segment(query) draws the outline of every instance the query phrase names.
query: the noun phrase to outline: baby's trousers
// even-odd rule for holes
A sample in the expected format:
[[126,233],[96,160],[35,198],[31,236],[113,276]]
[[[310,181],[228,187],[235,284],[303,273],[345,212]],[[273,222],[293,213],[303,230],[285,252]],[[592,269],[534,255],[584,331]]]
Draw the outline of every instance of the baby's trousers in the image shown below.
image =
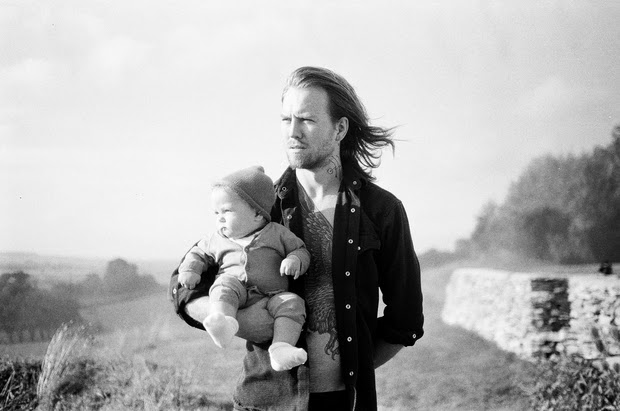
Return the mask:
[[270,314],[274,319],[280,317],[286,317],[302,325],[304,324],[306,316],[305,303],[303,299],[294,293],[282,290],[265,293],[254,286],[249,288],[235,277],[230,275],[220,274],[215,280],[209,291],[209,300],[227,303],[239,309],[245,308],[252,305],[266,297],[269,298],[267,309]]

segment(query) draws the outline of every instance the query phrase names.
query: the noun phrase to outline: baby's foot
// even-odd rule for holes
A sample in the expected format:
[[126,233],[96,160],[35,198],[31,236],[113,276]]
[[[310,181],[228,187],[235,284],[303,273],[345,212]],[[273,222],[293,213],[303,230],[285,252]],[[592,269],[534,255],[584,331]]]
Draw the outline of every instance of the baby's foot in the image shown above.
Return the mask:
[[236,319],[230,316],[226,316],[221,313],[218,312],[208,315],[203,322],[203,325],[217,346],[221,348],[226,348],[230,343],[237,332],[239,327]]
[[289,370],[306,362],[307,358],[307,354],[305,350],[293,346],[285,342],[275,342],[269,348],[270,360],[272,368],[276,371],[282,371]]

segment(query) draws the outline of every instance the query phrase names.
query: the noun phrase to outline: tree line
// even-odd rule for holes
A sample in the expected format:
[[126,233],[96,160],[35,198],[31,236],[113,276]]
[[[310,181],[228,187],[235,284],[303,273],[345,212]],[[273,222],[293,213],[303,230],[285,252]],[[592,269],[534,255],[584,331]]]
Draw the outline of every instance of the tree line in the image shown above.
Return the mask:
[[554,263],[573,264],[607,261],[620,261],[620,124],[612,130],[612,140],[608,145],[594,148],[591,152],[578,155],[555,156],[547,155],[534,159],[511,186],[503,203],[488,202],[483,208],[470,238],[458,242],[456,254],[492,254],[504,250],[526,257]]
[[122,259],[109,261],[103,278],[96,274],[90,274],[83,280],[77,283],[57,282],[49,287],[41,287],[30,274],[20,271],[0,275],[0,342],[20,342],[44,340],[49,339],[60,325],[69,321],[83,322],[79,310],[82,303],[96,297],[122,295],[153,292],[162,288],[151,275],[139,275],[137,266]]

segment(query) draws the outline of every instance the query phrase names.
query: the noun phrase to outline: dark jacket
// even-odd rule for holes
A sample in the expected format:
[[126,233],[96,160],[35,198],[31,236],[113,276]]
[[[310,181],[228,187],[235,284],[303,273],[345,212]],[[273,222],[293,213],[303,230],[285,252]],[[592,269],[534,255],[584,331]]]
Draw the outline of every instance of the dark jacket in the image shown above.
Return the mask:
[[[374,365],[374,344],[379,338],[389,343],[410,346],[423,335],[423,319],[419,264],[413,246],[407,217],[402,203],[389,192],[368,181],[345,174],[338,197],[334,220],[332,267],[336,315],[343,378],[354,410],[377,410]],[[236,389],[234,397],[237,409],[293,409],[292,404],[304,404],[308,395],[307,370],[304,365],[284,373],[276,373],[269,370],[268,345],[248,342],[243,374]],[[272,212],[272,221],[279,222],[286,226],[303,240],[295,172],[289,168],[276,184],[277,200]],[[177,295],[174,279],[171,283],[171,295],[175,297],[177,310],[187,301],[187,290],[183,289],[183,295]],[[304,297],[303,282],[291,282],[291,290]],[[377,318],[379,293],[380,289],[385,305],[383,317]],[[183,313],[178,311],[190,325],[203,327]],[[281,408],[284,402],[290,405]]]

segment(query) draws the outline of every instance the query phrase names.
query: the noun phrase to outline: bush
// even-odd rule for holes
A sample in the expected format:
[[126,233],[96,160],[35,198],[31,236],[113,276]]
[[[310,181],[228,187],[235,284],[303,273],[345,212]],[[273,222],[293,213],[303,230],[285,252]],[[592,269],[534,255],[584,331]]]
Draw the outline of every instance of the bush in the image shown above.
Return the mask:
[[41,368],[41,361],[25,360],[12,361],[4,357],[0,361],[0,409],[8,411],[29,409],[33,409],[37,406],[36,387]]
[[532,409],[544,411],[548,410],[561,411],[589,411],[616,410],[620,409],[620,367],[617,363],[611,366],[604,360],[587,360],[576,356],[543,363],[540,366],[536,387],[532,397]]

